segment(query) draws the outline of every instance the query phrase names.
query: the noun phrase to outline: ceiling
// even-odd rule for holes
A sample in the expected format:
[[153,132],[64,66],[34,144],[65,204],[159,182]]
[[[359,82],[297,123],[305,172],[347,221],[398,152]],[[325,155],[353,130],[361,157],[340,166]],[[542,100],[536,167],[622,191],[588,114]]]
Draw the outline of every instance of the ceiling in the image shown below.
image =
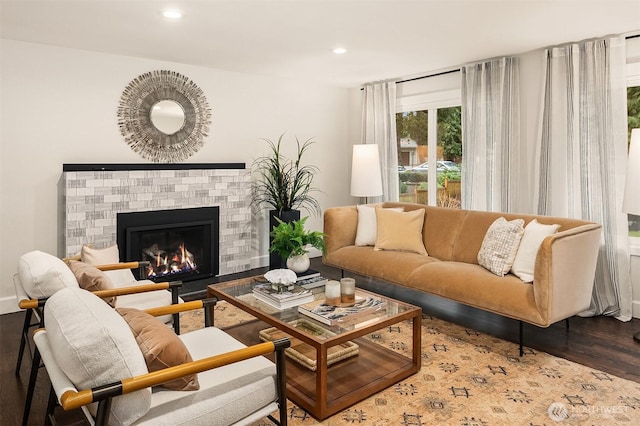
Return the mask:
[[[422,75],[493,57],[521,53],[551,45],[612,34],[640,33],[640,0],[613,0],[586,1],[566,0],[545,1],[535,0],[425,0],[421,1],[325,0],[257,0],[253,1],[183,0],[108,0],[59,1],[55,0],[1,0],[0,23],[2,38],[201,66],[239,72],[297,79],[341,87],[356,87],[365,82]],[[161,15],[166,7],[180,8],[183,19],[171,21]],[[345,55],[336,55],[331,51],[340,45],[348,50]]]

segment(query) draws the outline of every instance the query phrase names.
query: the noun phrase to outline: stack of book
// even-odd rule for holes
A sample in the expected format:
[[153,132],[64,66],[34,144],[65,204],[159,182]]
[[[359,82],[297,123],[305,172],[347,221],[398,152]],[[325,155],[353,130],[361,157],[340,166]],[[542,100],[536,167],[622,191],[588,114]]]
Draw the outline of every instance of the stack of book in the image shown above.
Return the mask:
[[258,283],[253,288],[253,294],[255,298],[264,302],[280,310],[282,310],[295,307],[301,304],[308,303],[314,300],[313,294],[310,290],[295,284],[285,289],[274,288],[274,286],[270,283]]
[[297,284],[307,289],[312,289],[318,287],[324,286],[327,282],[327,278],[321,276],[319,272],[310,269],[303,273],[298,273]]

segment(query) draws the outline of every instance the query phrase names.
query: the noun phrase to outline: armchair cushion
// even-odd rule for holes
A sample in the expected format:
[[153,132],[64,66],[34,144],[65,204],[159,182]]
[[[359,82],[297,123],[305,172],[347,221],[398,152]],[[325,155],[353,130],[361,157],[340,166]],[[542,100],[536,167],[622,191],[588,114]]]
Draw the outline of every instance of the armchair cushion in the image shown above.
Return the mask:
[[[116,243],[108,248],[98,249],[88,245],[83,245],[81,252],[81,261],[93,266],[120,263],[119,249]],[[115,287],[122,287],[130,285],[136,281],[132,272],[128,269],[122,269],[118,270],[104,272],[112,281]]]
[[[112,289],[114,286],[110,279],[105,274],[105,273],[90,265],[79,261],[69,261],[69,267],[76,278],[80,287],[81,288],[88,291],[95,291]],[[116,301],[116,297],[102,299],[111,306],[115,308]]]
[[[174,332],[158,319],[144,312],[134,308],[116,308],[117,312],[123,317],[128,324],[145,359],[149,372],[161,370],[165,368],[183,364],[193,361],[192,357],[187,348],[182,341]],[[186,391],[199,389],[198,374],[192,374],[164,384],[162,386],[169,389]]]
[[[77,288],[66,288],[57,292],[46,302],[45,309],[46,325],[52,351],[59,366],[78,389],[86,389],[114,382],[148,372],[144,358],[126,321],[116,312],[99,298],[91,293]],[[110,425],[129,425],[149,411],[151,400],[151,392],[149,388],[113,398]],[[95,414],[95,404],[89,409]]]
[[52,255],[37,250],[25,254],[20,257],[18,261],[18,271],[19,281],[27,295],[32,298],[46,298],[51,296],[58,291],[67,287],[78,288],[78,283],[74,275],[64,262],[60,259]]

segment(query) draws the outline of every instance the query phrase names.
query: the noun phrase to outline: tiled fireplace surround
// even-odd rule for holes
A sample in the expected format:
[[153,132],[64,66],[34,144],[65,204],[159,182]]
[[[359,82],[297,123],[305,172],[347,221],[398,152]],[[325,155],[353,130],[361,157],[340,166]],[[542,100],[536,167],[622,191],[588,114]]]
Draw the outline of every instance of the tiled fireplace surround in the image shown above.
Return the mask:
[[113,245],[116,241],[116,213],[218,206],[220,210],[219,237],[219,258],[220,276],[250,269],[251,230],[250,173],[242,163],[206,164],[97,164],[83,165],[65,164],[63,168],[64,216],[64,244],[66,256],[70,256],[80,251],[83,244],[91,243],[97,248]]

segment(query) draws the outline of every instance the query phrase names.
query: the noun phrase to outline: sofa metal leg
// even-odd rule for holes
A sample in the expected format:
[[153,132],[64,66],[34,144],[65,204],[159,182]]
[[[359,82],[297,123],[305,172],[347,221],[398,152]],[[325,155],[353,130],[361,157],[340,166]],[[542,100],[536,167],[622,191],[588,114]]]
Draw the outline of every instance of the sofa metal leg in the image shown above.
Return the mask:
[[519,321],[519,353],[521,357],[524,355],[523,346],[523,340],[524,334],[523,321]]
[[570,325],[569,318],[566,318],[565,321],[566,331],[569,331]]

